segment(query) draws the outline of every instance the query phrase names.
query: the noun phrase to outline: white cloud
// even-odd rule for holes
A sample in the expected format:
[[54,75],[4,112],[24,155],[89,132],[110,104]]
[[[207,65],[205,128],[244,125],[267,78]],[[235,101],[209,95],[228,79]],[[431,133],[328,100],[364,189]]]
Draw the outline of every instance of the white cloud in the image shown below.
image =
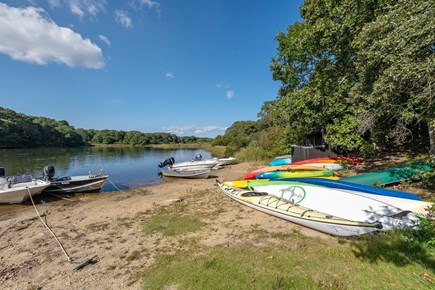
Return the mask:
[[192,125],[178,126],[180,125],[174,125],[170,126],[161,128],[166,132],[171,133],[177,135],[182,135],[189,136],[194,134],[197,135],[204,135],[211,132],[225,132],[227,128],[228,127],[210,126],[203,126],[203,127]]
[[227,98],[230,99],[234,98],[235,94],[233,90],[227,90],[226,95]]
[[60,7],[61,5],[61,0],[48,0],[48,3],[51,8]]
[[107,45],[110,46],[111,44],[111,43],[107,37],[103,35],[99,35],[99,37],[98,35],[99,39]]
[[60,8],[64,4],[69,8],[70,12],[76,15],[81,18],[85,16],[88,13],[93,16],[97,15],[101,12],[105,11],[106,4],[106,0],[48,0],[48,3],[51,8]]
[[130,0],[129,3],[129,4],[133,9],[138,10],[142,9],[144,7],[155,10],[159,15],[160,13],[160,5],[157,1],[149,0]]
[[130,28],[133,27],[131,18],[130,17],[129,18],[128,11],[122,10],[116,10],[115,13],[115,20],[119,23],[126,28]]
[[169,78],[174,78],[175,77],[173,73],[172,72],[168,72],[164,75]]
[[62,63],[72,67],[84,67],[98,69],[104,67],[104,60],[101,49],[96,45],[92,43],[89,39],[85,39],[79,34],[66,27],[61,27],[45,16],[45,11],[41,8],[30,7],[24,8],[18,8],[12,7],[0,2],[0,52],[9,55],[12,59],[41,65],[45,65],[50,62]]
[[81,19],[85,13],[80,7],[78,4],[79,3],[72,2],[70,4],[69,2],[69,6],[71,13],[72,13],[80,17]]

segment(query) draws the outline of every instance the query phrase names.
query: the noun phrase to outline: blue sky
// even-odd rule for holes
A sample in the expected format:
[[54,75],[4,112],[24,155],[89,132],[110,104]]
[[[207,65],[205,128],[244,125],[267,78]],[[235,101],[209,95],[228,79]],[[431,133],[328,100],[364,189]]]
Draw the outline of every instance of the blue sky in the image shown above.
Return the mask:
[[42,116],[59,120],[66,120],[76,128],[95,129],[138,130],[144,132],[167,132],[182,136],[190,135],[212,137],[223,134],[235,121],[256,120],[263,103],[276,98],[279,83],[272,80],[269,68],[272,57],[276,55],[277,43],[274,39],[278,32],[284,32],[288,26],[300,20],[299,8],[303,1],[279,0],[268,1],[250,0],[132,0],[118,1],[96,0],[16,0],[12,1],[0,1],[0,106],[33,116]]

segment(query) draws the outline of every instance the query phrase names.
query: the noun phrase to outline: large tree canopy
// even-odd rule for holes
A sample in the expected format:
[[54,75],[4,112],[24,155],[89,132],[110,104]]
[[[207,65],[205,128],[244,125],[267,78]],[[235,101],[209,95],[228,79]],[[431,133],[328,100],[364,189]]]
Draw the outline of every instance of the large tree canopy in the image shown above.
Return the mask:
[[277,54],[272,60],[271,69],[274,79],[282,83],[275,101],[265,103],[259,115],[261,123],[266,126],[280,126],[284,128],[283,141],[289,146],[300,143],[305,133],[325,131],[325,140],[330,146],[348,150],[362,150],[373,142],[381,143],[394,142],[399,145],[421,136],[428,135],[428,126],[434,118],[434,105],[432,92],[434,73],[433,53],[434,45],[434,6],[431,1],[391,0],[344,0],[340,1],[328,0],[306,0],[301,8],[302,22],[290,26],[286,33],[279,33],[276,38],[278,43]]

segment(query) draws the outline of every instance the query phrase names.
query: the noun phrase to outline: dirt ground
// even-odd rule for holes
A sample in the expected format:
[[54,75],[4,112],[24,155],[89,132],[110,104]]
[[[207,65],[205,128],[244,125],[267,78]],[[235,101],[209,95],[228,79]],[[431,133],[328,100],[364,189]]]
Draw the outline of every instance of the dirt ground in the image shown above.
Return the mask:
[[[145,186],[130,190],[105,193],[79,195],[66,199],[58,199],[45,203],[37,202],[37,209],[49,226],[58,237],[67,253],[65,254],[55,239],[40,221],[32,205],[4,205],[0,207],[0,284],[2,289],[141,289],[140,280],[134,279],[135,275],[143,271],[153,263],[156,256],[162,253],[181,251],[184,247],[176,240],[157,234],[144,234],[144,221],[157,215],[164,209],[182,203],[191,214],[201,213],[201,219],[206,225],[203,230],[194,234],[194,240],[204,247],[249,242],[249,230],[262,230],[271,234],[269,239],[255,242],[268,244],[273,241],[273,233],[298,231],[305,235],[325,239],[335,239],[330,236],[265,214],[246,207],[226,197],[215,185],[215,180],[226,181],[242,179],[245,172],[264,166],[264,164],[250,162],[231,165],[218,170],[213,170],[209,179],[167,179],[161,184]],[[356,166],[347,175],[374,170],[386,162],[383,160],[373,160]],[[74,270],[79,264],[69,262],[67,256],[78,262],[92,258],[92,263],[81,269]],[[432,190],[428,190],[427,195],[435,194]],[[392,160],[398,163],[403,160]]]
[[[54,238],[39,220],[32,205],[20,206],[18,210],[7,212],[0,212],[0,284],[3,289],[140,289],[140,282],[132,282],[132,277],[153,263],[155,255],[164,251],[177,251],[180,247],[155,235],[144,235],[143,222],[151,216],[156,209],[182,202],[193,211],[203,212],[208,229],[197,235],[196,239],[202,244],[208,246],[238,242],[246,238],[237,231],[241,228],[258,227],[277,232],[298,230],[309,236],[315,236],[327,239],[331,237],[245,207],[224,196],[215,185],[215,178],[224,181],[242,179],[243,173],[262,166],[255,163],[240,163],[214,171],[208,179],[195,180],[179,179],[168,180],[160,184],[141,187],[127,191],[76,196],[69,200],[62,199],[37,205],[38,210],[61,242],[69,256],[76,261],[93,258],[94,263],[79,270],[73,270],[78,264],[70,263]],[[219,214],[219,218],[215,218],[216,207],[224,208]],[[144,255],[136,255],[130,259],[136,253],[147,253]]]

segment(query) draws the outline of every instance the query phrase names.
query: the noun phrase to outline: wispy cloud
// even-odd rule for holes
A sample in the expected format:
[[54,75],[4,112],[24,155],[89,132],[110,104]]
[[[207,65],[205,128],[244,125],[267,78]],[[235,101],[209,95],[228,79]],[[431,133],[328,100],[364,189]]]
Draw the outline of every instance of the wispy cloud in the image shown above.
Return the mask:
[[149,9],[154,10],[158,13],[156,14],[160,14],[160,5],[157,1],[149,0],[130,0],[129,3],[130,7],[131,7],[136,10],[139,10],[145,8]]
[[126,28],[130,28],[133,27],[132,21],[128,14],[128,11],[122,10],[116,10],[115,13],[115,20],[119,23]]
[[18,8],[12,7],[0,2],[0,52],[9,55],[12,59],[41,65],[45,65],[50,62],[62,63],[72,67],[84,67],[98,69],[104,67],[105,64],[101,49],[97,45],[92,43],[89,39],[85,39],[79,34],[66,27],[60,27],[50,19],[46,17],[46,12],[41,8],[30,7],[24,8]]
[[227,98],[230,99],[234,98],[235,94],[233,90],[227,90],[226,95]]
[[175,77],[173,73],[171,72],[166,72],[165,76],[169,78],[174,78]]
[[100,13],[105,11],[107,5],[106,0],[48,0],[48,4],[52,9],[57,8],[61,8],[65,5],[71,13],[81,18],[85,17],[87,15],[94,17]]
[[207,126],[185,125],[174,125],[170,126],[161,128],[166,132],[171,133],[177,135],[183,135],[187,136],[194,135],[204,135],[211,132],[220,133],[225,132],[226,128],[228,127],[212,126]]
[[99,37],[98,35],[99,39],[107,45],[110,46],[111,44],[111,43],[107,37],[103,35],[99,35]]
[[124,103],[124,101],[120,99],[113,99],[111,102],[115,104],[119,104]]

